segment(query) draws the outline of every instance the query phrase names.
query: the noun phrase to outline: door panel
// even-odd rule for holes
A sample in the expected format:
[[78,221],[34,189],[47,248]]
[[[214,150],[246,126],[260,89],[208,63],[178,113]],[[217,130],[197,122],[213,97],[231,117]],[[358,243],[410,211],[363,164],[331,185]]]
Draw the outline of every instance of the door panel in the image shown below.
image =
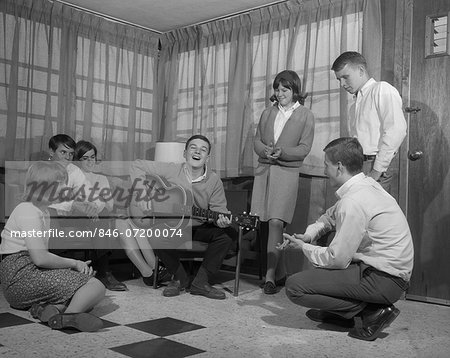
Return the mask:
[[420,112],[410,114],[409,127],[409,152],[423,151],[422,159],[408,161],[408,197],[407,214],[415,246],[415,265],[407,297],[411,298],[450,304],[450,171],[450,56],[445,55],[431,58],[425,58],[425,19],[427,15],[439,15],[450,12],[450,2],[446,0],[414,0],[413,14],[410,93],[410,107],[420,107]]

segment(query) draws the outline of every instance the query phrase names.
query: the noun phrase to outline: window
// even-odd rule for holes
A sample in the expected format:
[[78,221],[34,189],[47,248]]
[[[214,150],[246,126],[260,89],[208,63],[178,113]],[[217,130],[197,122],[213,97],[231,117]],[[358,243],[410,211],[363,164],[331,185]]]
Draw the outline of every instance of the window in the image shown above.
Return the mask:
[[[304,173],[323,176],[323,148],[330,140],[340,136],[340,88],[331,71],[332,61],[339,55],[341,43],[348,44],[346,49],[357,51],[361,48],[362,20],[363,12],[355,12],[305,24],[300,22],[297,27],[280,26],[269,31],[253,32],[250,44],[246,47],[247,57],[239,63],[240,67],[247,65],[250,75],[246,88],[239,94],[245,104],[244,121],[239,139],[234,143],[239,146],[239,158],[242,158],[243,168],[256,167],[256,156],[253,151],[253,137],[262,112],[268,104],[267,99],[273,92],[271,85],[276,74],[286,68],[286,61],[291,51],[295,54],[289,67],[297,72],[302,82],[302,91],[308,93],[305,104],[315,115],[315,137],[312,149],[302,166]],[[236,43],[228,41],[217,41],[217,43],[204,45],[199,54],[190,48],[178,54],[178,80],[177,95],[170,110],[175,110],[176,126],[175,132],[177,138],[187,138],[192,133],[203,133],[213,139],[214,151],[211,162],[215,171],[220,172],[226,168],[227,176],[237,175],[226,162],[231,156],[227,147],[229,143],[229,111],[230,95],[237,95],[230,90],[230,75],[234,82],[238,82],[231,73],[235,71],[230,60],[234,55]],[[353,99],[348,95],[349,104]]]
[[101,158],[105,152],[109,160],[131,160],[137,157],[145,157],[150,142],[154,140],[153,125],[153,102],[154,70],[156,63],[156,42],[153,38],[133,36],[115,27],[116,32],[100,31],[96,26],[90,26],[87,17],[83,17],[86,23],[78,26],[78,23],[61,25],[55,9],[55,20],[49,23],[34,20],[45,18],[37,7],[36,14],[29,19],[4,13],[0,20],[0,52],[0,166],[7,160],[33,160],[46,158],[48,137],[57,133],[66,133],[73,136],[75,140],[84,139],[96,143]]
[[428,57],[438,55],[449,55],[450,53],[449,49],[450,45],[449,33],[448,18],[448,13],[447,15],[435,16],[427,16],[426,19],[425,56]]

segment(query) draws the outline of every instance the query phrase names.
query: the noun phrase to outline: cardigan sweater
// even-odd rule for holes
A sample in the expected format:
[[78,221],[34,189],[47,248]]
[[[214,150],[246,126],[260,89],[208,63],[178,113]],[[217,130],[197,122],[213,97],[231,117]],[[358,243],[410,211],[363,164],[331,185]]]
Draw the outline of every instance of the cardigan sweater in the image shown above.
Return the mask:
[[[254,143],[254,150],[259,156],[258,160],[260,163],[284,166],[287,167],[300,167],[304,159],[310,152],[314,136],[314,117],[311,111],[305,107],[301,105],[293,111],[292,115],[286,123],[277,142],[274,141],[274,122],[279,110],[277,106],[272,106],[264,110],[261,116]],[[264,152],[265,147],[272,143],[276,147],[281,147],[281,154],[279,158],[275,160],[267,158]]]

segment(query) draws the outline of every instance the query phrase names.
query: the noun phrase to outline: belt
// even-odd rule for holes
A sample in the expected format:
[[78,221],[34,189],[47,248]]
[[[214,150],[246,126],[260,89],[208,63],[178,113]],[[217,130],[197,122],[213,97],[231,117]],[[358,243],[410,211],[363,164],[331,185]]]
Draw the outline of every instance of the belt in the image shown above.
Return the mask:
[[364,160],[367,161],[371,160],[375,160],[376,156],[377,155],[364,155]]

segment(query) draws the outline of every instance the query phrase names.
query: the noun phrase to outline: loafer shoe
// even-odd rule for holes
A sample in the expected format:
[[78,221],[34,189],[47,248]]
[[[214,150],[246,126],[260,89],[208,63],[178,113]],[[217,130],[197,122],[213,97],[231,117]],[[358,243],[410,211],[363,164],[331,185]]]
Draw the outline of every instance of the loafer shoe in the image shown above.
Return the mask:
[[275,284],[271,281],[266,281],[263,288],[263,292],[266,294],[276,294],[277,292],[277,288]]
[[354,319],[346,319],[338,315],[323,310],[311,309],[304,314],[313,321],[328,324],[332,324],[343,327],[348,328],[352,328],[354,325]]
[[366,313],[363,310],[361,317],[360,324],[356,324],[354,328],[350,330],[348,335],[353,338],[368,341],[372,341],[377,339],[382,330],[390,325],[396,318],[400,312],[395,306],[391,305],[391,306],[379,309],[374,312]]
[[33,304],[29,311],[32,317],[38,319],[42,322],[48,322],[51,317],[61,313],[58,308],[54,305],[50,304]]
[[163,292],[163,296],[168,297],[172,297],[180,295],[181,292],[186,290],[184,285],[181,285],[180,281],[176,280],[171,280],[167,286],[167,287],[164,288]]
[[112,274],[111,272],[106,272],[105,275],[97,276],[97,280],[98,278],[105,286],[108,290],[115,291],[126,291],[128,290],[127,286],[123,283],[118,281]]
[[[276,286],[285,286],[285,284],[287,277],[285,276],[281,278],[276,280],[275,283]],[[266,283],[266,281],[262,281],[259,286],[260,288],[264,288],[264,287]]]
[[[172,275],[169,272],[165,267],[159,266],[157,278],[157,283],[158,287],[162,283],[170,281],[172,279]],[[147,277],[142,277],[144,284],[148,286],[153,286],[154,278],[154,271],[151,276]]]
[[225,293],[222,291],[216,288],[212,287],[209,283],[199,284],[192,283],[191,287],[190,288],[190,293],[193,295],[199,295],[212,299],[225,299],[226,297]]
[[72,313],[68,314],[58,314],[50,318],[47,324],[53,329],[74,328],[80,331],[85,332],[94,332],[99,330],[103,327],[103,323],[100,318],[88,313]]

